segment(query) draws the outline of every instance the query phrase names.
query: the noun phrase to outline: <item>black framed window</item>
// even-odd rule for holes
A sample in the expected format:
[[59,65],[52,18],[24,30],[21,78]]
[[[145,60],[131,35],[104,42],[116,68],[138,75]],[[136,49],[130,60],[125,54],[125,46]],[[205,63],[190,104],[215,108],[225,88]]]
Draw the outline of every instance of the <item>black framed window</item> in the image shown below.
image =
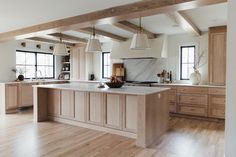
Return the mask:
[[190,74],[194,72],[194,69],[193,69],[195,62],[195,45],[191,45],[193,46],[181,46],[180,49],[180,80],[189,80],[190,78]]
[[103,52],[102,55],[102,78],[110,78],[111,74],[111,69],[110,56],[110,52]]
[[54,71],[55,67],[54,62],[55,64],[54,57],[52,54],[50,54],[42,52],[37,52],[27,51],[17,50],[16,53],[16,67],[17,71],[16,76],[17,76],[21,73],[23,73],[24,77],[27,78],[35,78],[37,71],[37,78],[45,78],[50,79],[54,78]]

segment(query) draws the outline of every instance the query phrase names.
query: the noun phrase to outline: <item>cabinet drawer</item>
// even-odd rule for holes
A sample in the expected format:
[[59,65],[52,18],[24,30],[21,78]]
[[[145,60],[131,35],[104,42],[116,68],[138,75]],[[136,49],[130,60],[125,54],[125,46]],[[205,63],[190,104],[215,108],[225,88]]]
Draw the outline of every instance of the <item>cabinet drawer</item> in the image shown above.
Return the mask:
[[206,95],[193,95],[185,94],[182,94],[178,95],[178,103],[181,103],[194,104],[206,105],[209,103],[207,102],[208,96]]
[[225,88],[209,88],[208,93],[210,94],[221,95],[225,95]]
[[171,103],[176,103],[176,94],[175,93],[173,94],[174,93],[169,93],[168,97],[168,101]]
[[169,112],[174,113],[176,113],[176,103],[169,103]]
[[178,109],[178,113],[191,115],[202,116],[207,116],[207,108],[205,107],[200,107],[186,106],[182,105],[184,106],[179,106]]
[[214,108],[210,110],[209,117],[215,118],[219,118],[224,119],[225,117],[225,109],[223,108],[219,109],[221,108]]
[[225,106],[225,96],[219,95],[210,95],[209,98],[209,106],[212,107],[220,107],[224,108]]
[[194,87],[178,87],[177,90],[178,93],[191,94],[189,93],[194,94],[208,94],[208,88]]

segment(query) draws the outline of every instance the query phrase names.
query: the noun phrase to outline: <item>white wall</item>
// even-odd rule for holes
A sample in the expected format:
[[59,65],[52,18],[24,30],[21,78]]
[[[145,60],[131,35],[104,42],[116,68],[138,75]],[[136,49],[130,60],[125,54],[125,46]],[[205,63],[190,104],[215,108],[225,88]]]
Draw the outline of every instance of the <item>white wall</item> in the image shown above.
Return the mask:
[[228,19],[227,48],[227,77],[226,86],[226,131],[225,135],[226,139],[225,144],[226,144],[225,149],[225,156],[228,157],[235,157],[236,155],[236,103],[236,97],[235,92],[236,94],[236,69],[235,71],[236,65],[236,22],[235,18],[236,12],[236,1],[234,0],[229,0],[228,3]]
[[168,52],[167,65],[168,69],[166,70],[171,70],[173,73],[173,79],[178,80],[179,80],[180,76],[179,77],[180,63],[180,46],[196,44],[196,51],[197,53],[201,53],[203,50],[205,54],[201,62],[202,66],[200,68],[200,72],[202,75],[202,84],[204,84],[208,82],[208,33],[205,33],[201,36],[194,36],[189,34],[171,35],[168,36]]
[[15,54],[16,43],[13,39],[12,41],[9,41],[0,43],[0,76],[0,82],[11,81],[16,80],[15,73],[11,71],[16,65],[16,52]]

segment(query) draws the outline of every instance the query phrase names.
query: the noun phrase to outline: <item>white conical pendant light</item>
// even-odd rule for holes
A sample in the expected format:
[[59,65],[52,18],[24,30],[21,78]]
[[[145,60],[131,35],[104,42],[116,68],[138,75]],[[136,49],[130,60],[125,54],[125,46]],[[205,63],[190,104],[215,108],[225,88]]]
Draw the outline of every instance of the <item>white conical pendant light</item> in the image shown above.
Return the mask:
[[53,55],[56,55],[65,56],[70,54],[68,53],[66,45],[63,43],[61,38],[60,37],[60,42],[55,44],[54,51],[53,50]]
[[141,24],[141,18],[140,16],[139,23],[139,27],[136,34],[134,34],[132,40],[130,48],[132,50],[141,50],[150,49],[150,47],[148,39],[147,34],[143,33],[143,30]]
[[95,37],[96,33],[95,35],[95,27],[93,27],[93,32],[92,36],[89,40],[86,47],[86,52],[102,52],[100,41],[97,39]]

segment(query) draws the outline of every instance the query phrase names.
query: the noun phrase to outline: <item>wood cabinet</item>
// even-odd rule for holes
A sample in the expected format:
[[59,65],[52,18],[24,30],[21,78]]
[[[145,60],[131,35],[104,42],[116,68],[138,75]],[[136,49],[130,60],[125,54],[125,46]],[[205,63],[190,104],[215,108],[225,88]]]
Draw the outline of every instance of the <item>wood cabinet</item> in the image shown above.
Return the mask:
[[226,79],[226,40],[227,30],[226,26],[221,26],[223,27],[213,27],[209,29],[209,53],[208,57],[209,61],[208,60],[209,70],[208,68],[209,76],[209,84],[214,85],[225,85]]
[[82,122],[85,122],[86,120],[87,107],[88,103],[88,92],[84,92],[76,91],[75,94],[75,119]]
[[210,88],[209,91],[209,101],[208,116],[214,118],[219,118],[224,119],[225,117],[225,89],[221,88]]
[[102,93],[90,92],[89,95],[89,102],[88,107],[87,111],[88,109],[87,120],[90,124],[91,123],[99,125],[103,125],[104,121],[104,94]]
[[61,90],[61,116],[67,118],[75,118],[75,106],[74,95],[74,91],[68,90]]
[[52,116],[60,116],[61,114],[61,104],[60,99],[61,101],[60,96],[61,98],[60,94],[60,90],[54,89],[48,89],[47,94],[47,98],[48,114]]
[[26,83],[24,84],[20,84],[19,87],[19,94],[18,92],[19,100],[19,107],[24,107],[33,106],[33,88],[32,86],[37,84],[35,83],[36,84],[30,83]]
[[124,130],[132,132],[136,132],[137,130],[137,119],[138,103],[138,97],[133,95],[126,95],[125,98],[124,109],[123,114],[124,112],[124,119],[123,117],[124,121],[122,122],[124,122],[123,127]]
[[122,117],[123,101],[124,96],[120,94],[107,94],[106,96],[105,113],[105,125],[109,127],[118,129],[122,129]]
[[178,101],[177,109],[177,113],[191,115],[198,116],[202,116],[207,117],[208,101],[208,88],[196,87],[177,87],[177,96],[178,94],[177,103]]
[[10,85],[6,85],[5,88],[5,97],[6,103],[5,101],[6,106],[6,110],[14,109],[18,108],[18,85],[16,84],[8,84]]

